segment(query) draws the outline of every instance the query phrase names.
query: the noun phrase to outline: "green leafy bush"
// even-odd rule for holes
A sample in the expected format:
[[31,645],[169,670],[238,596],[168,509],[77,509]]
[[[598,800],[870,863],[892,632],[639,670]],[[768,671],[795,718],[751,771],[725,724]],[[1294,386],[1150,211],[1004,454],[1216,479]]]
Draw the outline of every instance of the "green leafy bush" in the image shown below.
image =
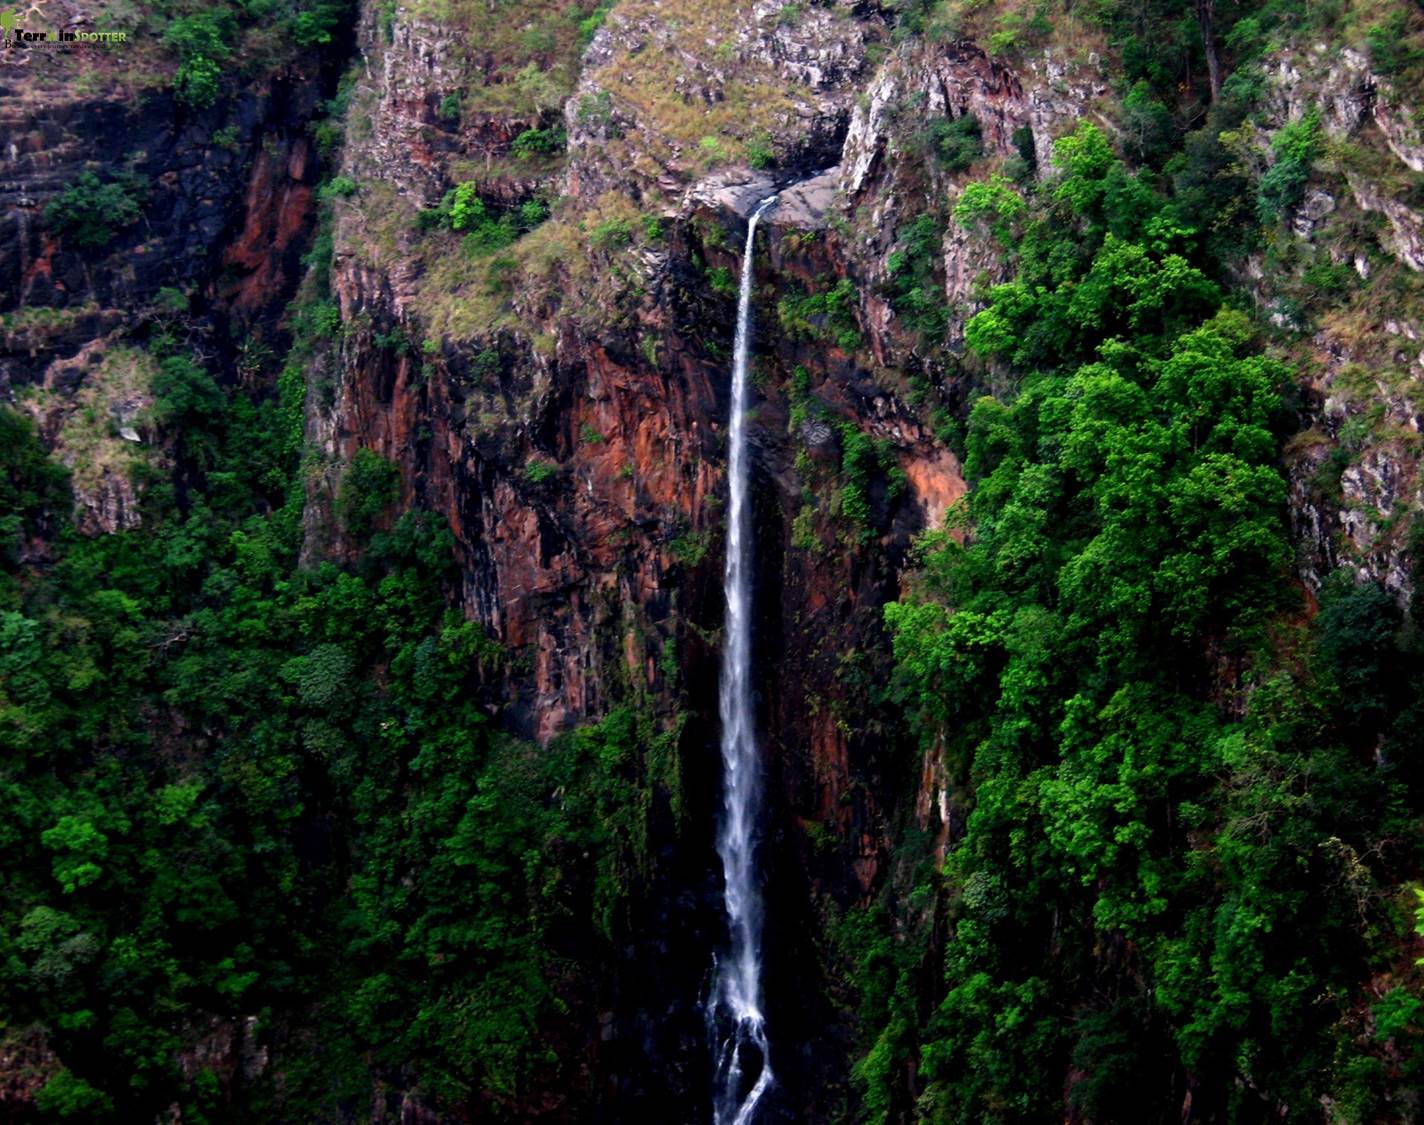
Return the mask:
[[533,485],[541,485],[555,478],[559,474],[558,466],[550,462],[539,459],[533,459],[526,463],[524,474],[526,481]]
[[220,93],[223,65],[232,56],[237,35],[237,24],[230,9],[222,7],[194,13],[172,20],[163,31],[162,43],[178,55],[179,64],[174,83],[176,97],[180,103],[194,109],[207,108],[215,103]]
[[[33,420],[11,408],[0,406],[0,567],[7,573],[18,564],[25,542],[65,513],[70,503],[67,471],[46,456]],[[0,582],[0,605],[4,604],[3,595],[9,591],[9,573]]]
[[327,200],[352,197],[359,190],[356,182],[347,176],[335,176],[322,185],[318,195],[323,199]]
[[833,343],[845,351],[854,351],[861,343],[858,321],[859,294],[850,278],[842,278],[833,285],[818,293],[800,295],[788,294],[778,300],[777,312],[779,324],[791,339],[810,339]]
[[331,43],[334,35],[349,6],[342,0],[313,0],[309,6],[304,5],[292,13],[287,21],[288,35],[297,46],[308,49]]
[[747,142],[746,149],[746,158],[749,165],[755,169],[765,169],[773,166],[776,156],[773,142],[770,134],[760,133]]
[[1412,15],[1407,9],[1399,8],[1389,13],[1381,23],[1371,25],[1366,31],[1366,43],[1370,57],[1371,69],[1377,74],[1392,78],[1402,77],[1424,65],[1424,36],[1421,32],[1417,14]]
[[523,131],[512,141],[512,153],[519,159],[529,159],[535,157],[552,155],[562,151],[565,147],[567,138],[563,125],[555,125],[547,128],[531,128]]
[[951,119],[942,117],[933,118],[925,125],[922,136],[922,142],[939,166],[950,172],[964,171],[984,155],[980,121],[972,114],[967,113],[959,117]]
[[509,246],[523,233],[547,219],[549,212],[547,203],[541,199],[531,199],[510,210],[498,213],[480,196],[478,183],[468,180],[447,192],[439,206],[421,211],[416,219],[422,230],[441,228],[466,232],[462,245],[464,252],[471,257],[485,257]]
[[737,280],[730,268],[723,266],[711,267],[707,272],[708,284],[713,292],[724,297],[732,297],[738,294],[738,285]]
[[85,171],[63,192],[47,204],[43,213],[45,224],[74,246],[81,249],[100,249],[109,244],[121,229],[138,222],[147,193],[147,183],[136,175],[117,176],[105,181],[92,171]]
[[336,501],[336,512],[345,531],[352,536],[362,536],[368,534],[375,523],[399,498],[400,476],[398,467],[372,450],[363,448],[356,451],[342,478]]
[[889,256],[887,263],[888,287],[892,305],[907,327],[928,339],[939,339],[946,329],[948,313],[942,287],[935,277],[943,228],[935,216],[927,213],[917,217],[898,231],[898,246]]
[[1273,223],[1294,208],[1301,200],[1311,167],[1320,150],[1320,128],[1318,111],[1313,110],[1300,120],[1283,126],[1271,139],[1274,162],[1259,182],[1257,201],[1257,216],[1263,224]]
[[594,225],[588,233],[590,243],[596,250],[611,251],[624,247],[632,242],[633,230],[629,222],[621,218],[613,217],[602,221]]

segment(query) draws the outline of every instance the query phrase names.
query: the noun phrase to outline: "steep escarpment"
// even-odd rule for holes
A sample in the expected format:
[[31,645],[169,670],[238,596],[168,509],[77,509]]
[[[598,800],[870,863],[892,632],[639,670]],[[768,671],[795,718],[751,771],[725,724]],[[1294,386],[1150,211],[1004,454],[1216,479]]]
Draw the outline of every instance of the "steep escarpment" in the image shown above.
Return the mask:
[[[679,745],[684,763],[706,762],[717,612],[715,589],[730,300],[740,214],[778,188],[759,275],[758,406],[755,428],[762,702],[771,778],[769,974],[783,1037],[806,1046],[785,1067],[784,1111],[817,1120],[858,1097],[843,1081],[856,1032],[846,1013],[850,998],[825,944],[870,902],[905,892],[960,835],[972,799],[940,739],[919,747],[878,687],[891,675],[881,607],[902,593],[911,543],[964,495],[961,431],[973,395],[1006,390],[1022,377],[1018,362],[983,361],[966,346],[965,325],[993,303],[989,286],[1014,280],[1011,197],[985,204],[965,187],[1001,170],[1020,185],[1057,183],[1056,143],[1087,119],[1144,165],[1165,157],[1171,115],[1115,80],[1117,59],[1101,34],[993,55],[970,35],[894,41],[892,22],[845,7],[687,12],[685,23],[618,5],[592,36],[561,112],[494,122],[486,108],[442,126],[433,94],[453,81],[441,72],[415,97],[430,59],[398,13],[388,41],[370,46],[386,76],[358,95],[421,108],[402,128],[480,137],[459,156],[396,172],[353,143],[346,164],[359,187],[340,222],[334,287],[348,320],[369,314],[376,334],[400,328],[412,340],[393,377],[370,380],[360,360],[345,361],[331,408],[317,411],[319,439],[338,467],[323,488],[338,492],[339,465],[367,445],[401,466],[403,494],[446,513],[461,545],[465,608],[506,643],[529,652],[506,683],[507,722],[542,740],[624,698],[647,698],[663,719],[690,718]],[[1412,303],[1408,221],[1379,182],[1393,159],[1407,173],[1389,85],[1356,66],[1349,78],[1289,53],[1240,60],[1242,73],[1307,73],[1306,83],[1349,85],[1329,129],[1358,148],[1351,206],[1385,219],[1378,236],[1339,233],[1324,257],[1384,271],[1311,332],[1318,311],[1277,312],[1288,257],[1309,253],[1330,169],[1312,164],[1312,194],[1286,192],[1265,253],[1221,254],[1223,283],[1243,285],[1282,332],[1280,350],[1304,364],[1332,348],[1329,324],[1361,316],[1389,276]],[[1306,377],[1290,505],[1302,579],[1314,589],[1345,555],[1404,599],[1411,456],[1386,425],[1338,440],[1339,401]],[[1256,171],[1231,170],[1248,188],[1283,157],[1274,137],[1306,110],[1286,97],[1248,118],[1226,97],[1209,111],[1229,158],[1255,152]],[[548,213],[511,220],[508,244],[452,217],[462,183],[494,215],[546,198]],[[944,919],[900,903],[899,940],[937,942]],[[705,834],[675,843],[691,870],[702,865],[703,907],[713,874]],[[554,160],[530,136],[563,126],[567,154]],[[373,247],[371,206],[405,211]],[[1320,464],[1340,464],[1340,500],[1320,493]],[[689,972],[674,1005],[695,1005],[697,976]],[[1199,169],[1169,169],[1185,198]],[[1397,513],[1381,533],[1361,511]],[[691,822],[707,825],[713,806],[693,803]],[[933,956],[908,971],[935,975]]]
[[[282,345],[278,320],[303,271],[322,160],[309,131],[334,77],[330,61],[314,55],[290,67],[264,72],[243,94],[210,109],[183,104],[168,91],[136,96],[105,51],[77,48],[70,52],[8,52],[0,76],[9,94],[1,111],[6,137],[0,237],[0,314],[0,389],[35,414],[49,443],[72,470],[84,531],[106,533],[139,526],[143,465],[168,466],[164,438],[154,421],[153,365],[129,355],[133,345],[178,326],[203,353],[222,357],[249,377],[258,370],[253,359]],[[87,73],[92,92],[76,93],[74,76]]]
[[1413,613],[1421,317],[1417,19],[1354,6],[1302,16],[1283,4],[1059,13],[1008,4],[412,2],[277,12],[280,46],[254,12],[161,14],[138,62],[95,71],[93,95],[17,73],[2,194],[0,391],[34,422],[13,419],[3,638],[5,783],[23,799],[5,1001],[18,1013],[0,1048],[16,1115],[302,1120],[704,1120],[711,1061],[701,1006],[721,929],[716,728],[730,351],[746,215],[774,192],[755,245],[752,468],[757,729],[765,759],[766,1011],[778,1078],[768,1119],[807,1121],[1411,1120],[1420,986],[1407,885],[1419,874]]

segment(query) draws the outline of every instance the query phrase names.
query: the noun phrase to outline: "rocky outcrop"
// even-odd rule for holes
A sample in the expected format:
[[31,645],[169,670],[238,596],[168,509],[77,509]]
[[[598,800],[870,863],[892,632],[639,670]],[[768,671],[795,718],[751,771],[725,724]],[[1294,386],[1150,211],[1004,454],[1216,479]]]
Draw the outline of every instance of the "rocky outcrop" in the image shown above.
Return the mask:
[[657,4],[642,0],[627,0],[615,6],[585,55],[579,87],[564,109],[571,151],[567,184],[571,193],[587,199],[613,187],[655,197],[672,197],[709,167],[732,160],[742,166],[753,145],[760,155],[751,162],[804,173],[832,164],[840,148],[864,63],[866,44],[883,35],[882,26],[849,0],[820,5],[785,5],[766,0],[738,6],[698,5],[670,22]]
[[[1295,348],[1307,393],[1303,432],[1287,449],[1292,525],[1299,541],[1299,575],[1312,590],[1337,566],[1351,567],[1362,581],[1378,581],[1406,602],[1414,589],[1407,549],[1420,505],[1418,441],[1421,414],[1413,384],[1424,370],[1424,356],[1412,337],[1424,315],[1411,286],[1392,279],[1393,273],[1424,271],[1424,219],[1399,187],[1424,166],[1416,112],[1389,80],[1373,72],[1363,52],[1315,45],[1282,53],[1267,67],[1264,127],[1244,131],[1265,163],[1270,134],[1284,124],[1318,112],[1322,133],[1335,144],[1289,217],[1289,231],[1311,253],[1351,269],[1363,284],[1354,299],[1338,299],[1306,344]],[[1290,270],[1276,270],[1269,278],[1259,259],[1248,266],[1254,292],[1279,327],[1296,328],[1295,298],[1279,294],[1291,283]],[[1387,289],[1392,294],[1385,308],[1368,293]],[[1296,281],[1297,292],[1311,296],[1308,284]]]
[[[201,350],[218,359],[231,334],[213,329],[236,321],[248,334],[277,341],[275,320],[300,277],[313,215],[312,196],[319,164],[305,132],[319,100],[318,67],[312,73],[270,77],[224,107],[196,116],[181,111],[165,92],[136,98],[120,87],[90,97],[48,88],[48,97],[33,96],[27,72],[3,72],[18,96],[0,100],[0,134],[9,136],[0,156],[0,400],[23,399],[66,464],[72,465],[80,529],[95,534],[135,527],[139,521],[138,492],[129,469],[165,439],[141,422],[152,402],[147,388],[115,394],[106,377],[125,340],[148,331],[156,315],[174,316],[174,299],[184,308],[185,330],[203,339]],[[129,172],[142,210],[136,222],[114,227],[101,247],[77,245],[46,225],[45,208],[85,171]],[[164,311],[153,305],[165,288],[172,291]]]
[[973,115],[979,123],[986,152],[1008,158],[1026,147],[1032,150],[1040,176],[1050,173],[1053,143],[1087,112],[1113,128],[1096,106],[1109,92],[1103,72],[1071,66],[1050,51],[1031,58],[1017,70],[990,57],[977,43],[961,40],[943,47],[918,44],[902,49],[878,74],[854,109],[842,161],[845,191],[850,198],[857,199],[883,163],[894,160],[893,138],[900,117],[907,114],[917,121]]
[[1267,107],[1273,119],[1290,121],[1299,120],[1312,110],[1319,111],[1324,128],[1334,137],[1346,138],[1358,132],[1367,122],[1374,124],[1393,155],[1414,172],[1424,172],[1424,138],[1414,108],[1390,80],[1372,72],[1368,57],[1361,51],[1318,43],[1304,50],[1286,52],[1275,59],[1268,70]]
[[1381,235],[1381,245],[1393,256],[1415,272],[1424,271],[1424,215],[1385,193],[1384,189],[1355,174],[1347,174],[1347,181],[1358,205],[1363,212],[1379,212],[1388,220],[1389,231]]
[[1401,378],[1396,372],[1424,364],[1417,351],[1419,334],[1408,322],[1387,321],[1374,341],[1388,358],[1382,366],[1324,330],[1311,343],[1320,363],[1318,374],[1306,384],[1309,427],[1286,447],[1286,460],[1290,490],[1289,514],[1298,548],[1298,570],[1308,589],[1318,590],[1327,575],[1341,565],[1352,569],[1361,581],[1378,581],[1405,603],[1412,597],[1414,582],[1410,548],[1414,520],[1424,501],[1419,472],[1418,437],[1422,421],[1410,377]]

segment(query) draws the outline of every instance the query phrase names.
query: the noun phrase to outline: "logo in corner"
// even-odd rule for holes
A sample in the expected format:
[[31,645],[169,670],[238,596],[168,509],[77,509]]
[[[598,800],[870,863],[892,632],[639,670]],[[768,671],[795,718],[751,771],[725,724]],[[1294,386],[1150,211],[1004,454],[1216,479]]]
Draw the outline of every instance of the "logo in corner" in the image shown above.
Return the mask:
[[[46,22],[45,15],[37,10],[46,0],[39,0],[39,4],[28,8],[0,8],[0,37],[7,52],[13,49],[41,49],[66,51],[77,48],[104,47],[127,44],[130,35],[127,31],[111,30],[89,30],[83,27],[89,20],[85,17],[63,12],[53,18],[53,26],[36,28],[30,17],[38,14],[42,25]],[[0,0],[1,5],[8,0]]]

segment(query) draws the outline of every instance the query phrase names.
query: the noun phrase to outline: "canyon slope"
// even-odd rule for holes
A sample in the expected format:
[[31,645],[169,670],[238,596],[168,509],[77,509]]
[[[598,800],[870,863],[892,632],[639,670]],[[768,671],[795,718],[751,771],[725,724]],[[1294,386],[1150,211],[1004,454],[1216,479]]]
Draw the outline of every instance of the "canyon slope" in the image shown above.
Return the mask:
[[[730,356],[746,217],[774,191],[755,249],[752,469],[756,714],[764,759],[767,1010],[779,1081],[767,1121],[1417,1120],[1423,1003],[1409,887],[1420,875],[1419,782],[1407,751],[1413,669],[1424,355],[1424,143],[1419,12],[1347,2],[1320,24],[1273,6],[1155,6],[1142,20],[1009,3],[364,0],[259,17],[238,5],[216,42],[166,32],[190,12],[131,13],[132,49],[6,50],[0,66],[0,394],[69,491],[48,501],[17,459],[4,676],[69,649],[84,648],[129,724],[75,720],[40,763],[56,703],[5,687],[7,784],[65,794],[22,815],[44,884],[23,882],[5,945],[0,1115],[7,1120],[704,1121],[711,1064],[700,1011],[720,930],[717,725]],[[965,749],[1013,742],[963,699],[1045,695],[1057,672],[994,679],[1052,628],[1026,612],[995,619],[936,664],[917,649],[908,607],[969,605],[953,553],[1023,534],[989,569],[1026,587],[1043,543],[1126,500],[1063,496],[1035,518],[989,508],[1011,445],[1031,480],[1058,416],[1011,421],[1041,374],[1093,364],[1154,371],[1190,331],[1215,331],[1240,366],[1193,418],[1191,450],[1272,371],[1272,399],[1232,437],[1234,454],[1274,475],[1260,506],[1285,552],[1232,539],[1258,478],[1212,478],[1243,503],[1210,525],[1222,577],[1169,642],[1178,745],[1232,744],[1211,767],[1160,765],[1150,799],[1131,787],[1141,730],[1097,773],[1060,770],[1041,798],[1109,827],[1044,830],[1065,855],[1169,852],[1241,911],[1212,921],[1152,905],[1155,871],[1141,876],[1144,916],[1106,905],[1117,868],[1069,867],[1084,899],[1044,908],[1034,956],[1074,966],[1071,985],[955,965],[1002,920],[1021,854],[975,835],[996,776]],[[1299,806],[1241,812],[1258,788],[1322,802],[1312,771],[1270,773],[1251,726],[1287,711],[1292,739],[1339,743],[1357,806],[1302,830],[1288,859],[1354,910],[1337,947],[1276,931],[1267,953],[1230,954],[1315,900],[1194,866],[1239,839],[1279,840]],[[223,866],[222,971],[142,950],[202,912],[180,895],[105,931],[120,902],[164,881],[140,865],[125,884],[67,870],[100,837],[116,857],[145,823],[92,778],[108,758],[148,779],[163,817],[135,854],[176,831],[222,835],[211,855],[289,856]],[[1046,288],[1099,284],[1035,232],[1079,221],[1082,243],[1146,247],[1103,268],[1130,291],[1047,337]],[[1322,631],[1355,612],[1374,647],[1308,706],[1282,688],[1336,658]],[[239,674],[271,683],[295,718],[281,778],[224,747],[283,744]],[[247,896],[298,935],[279,953],[241,933]],[[456,937],[464,902],[508,895],[516,921]],[[107,12],[40,3],[25,26],[107,27]],[[128,546],[172,528],[150,596]],[[435,938],[401,948],[412,992],[379,966],[396,930]],[[488,807],[508,791],[538,812],[496,834]],[[501,942],[545,949],[528,977],[504,974]],[[1261,1043],[1309,1037],[1304,1080]],[[1260,620],[1219,590],[1270,578]],[[143,983],[125,952],[181,967],[164,986]],[[80,603],[67,582],[81,572],[127,597]],[[1062,186],[1085,183],[1110,200],[1100,224]],[[298,663],[247,664],[223,653],[287,646]],[[52,699],[81,698],[98,673],[74,666]],[[163,1029],[126,1054],[126,1010]],[[260,586],[273,608],[214,625]],[[1034,737],[1071,744],[1073,704]],[[1115,216],[1164,206],[1140,238]],[[1196,973],[1226,982],[1208,1002],[1181,982]],[[328,955],[360,975],[313,986]],[[1183,952],[1216,925],[1215,961]],[[408,710],[342,711],[370,695]],[[439,874],[438,908],[410,905]],[[1137,801],[1147,828],[1112,827]],[[368,772],[390,791],[363,805]]]

